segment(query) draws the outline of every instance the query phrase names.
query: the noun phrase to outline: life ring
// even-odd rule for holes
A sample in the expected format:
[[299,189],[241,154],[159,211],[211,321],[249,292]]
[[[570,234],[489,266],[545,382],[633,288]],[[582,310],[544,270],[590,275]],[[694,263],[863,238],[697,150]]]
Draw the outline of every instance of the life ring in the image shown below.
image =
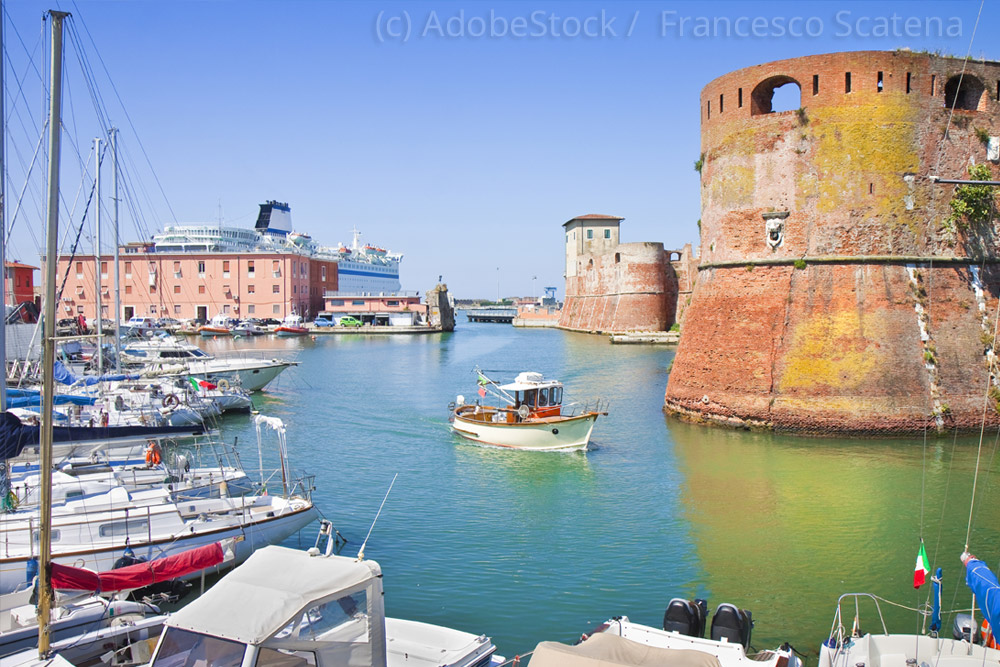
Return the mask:
[[230,388],[230,384],[228,380],[224,379],[220,379],[216,384],[217,388],[224,390],[228,390]]
[[162,406],[165,408],[170,408],[179,405],[180,401],[178,397],[174,394],[167,394],[162,400]]
[[145,460],[147,465],[150,466],[159,465],[162,459],[160,446],[154,442],[150,442],[145,453]]
[[982,642],[986,647],[996,649],[998,645],[994,637],[989,624],[985,618],[981,625],[981,632]]

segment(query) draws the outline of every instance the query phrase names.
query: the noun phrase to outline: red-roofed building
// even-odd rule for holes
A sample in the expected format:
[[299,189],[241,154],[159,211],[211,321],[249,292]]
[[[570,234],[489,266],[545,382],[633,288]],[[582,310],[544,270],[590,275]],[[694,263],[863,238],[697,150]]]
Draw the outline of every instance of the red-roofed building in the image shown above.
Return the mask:
[[34,271],[39,270],[37,267],[13,261],[6,263],[6,272],[4,284],[5,293],[8,305],[15,305],[27,301],[34,302]]

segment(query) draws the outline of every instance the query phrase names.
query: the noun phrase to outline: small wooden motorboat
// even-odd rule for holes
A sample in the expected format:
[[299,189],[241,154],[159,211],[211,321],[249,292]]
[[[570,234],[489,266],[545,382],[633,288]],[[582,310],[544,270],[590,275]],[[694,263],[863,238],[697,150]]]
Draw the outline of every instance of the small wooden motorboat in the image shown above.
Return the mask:
[[463,437],[476,442],[515,449],[569,451],[587,449],[592,430],[598,416],[607,414],[598,403],[593,410],[583,407],[578,413],[575,408],[567,410],[563,403],[563,384],[557,381],[544,379],[540,372],[521,372],[511,384],[497,384],[478,371],[480,398],[491,392],[499,401],[499,406],[482,405],[479,400],[468,404],[463,396],[458,396],[451,418],[453,431]]
[[286,317],[279,326],[275,327],[275,333],[280,337],[300,336],[308,334],[309,330],[302,325],[302,319],[299,315],[293,314]]

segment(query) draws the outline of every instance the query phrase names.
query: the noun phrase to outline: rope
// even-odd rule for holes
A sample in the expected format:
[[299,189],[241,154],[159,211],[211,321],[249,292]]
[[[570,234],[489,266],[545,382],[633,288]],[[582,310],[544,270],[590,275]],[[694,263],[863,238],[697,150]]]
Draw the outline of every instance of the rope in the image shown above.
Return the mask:
[[945,143],[949,137],[950,127],[958,100],[957,92],[960,91],[968,63],[971,55],[971,51],[981,15],[985,0],[981,0],[980,6],[976,21],[973,28],[968,49],[967,54],[963,62],[963,67],[960,75],[956,93],[952,103],[942,141],[939,145],[937,159],[934,174],[938,175],[942,156]]

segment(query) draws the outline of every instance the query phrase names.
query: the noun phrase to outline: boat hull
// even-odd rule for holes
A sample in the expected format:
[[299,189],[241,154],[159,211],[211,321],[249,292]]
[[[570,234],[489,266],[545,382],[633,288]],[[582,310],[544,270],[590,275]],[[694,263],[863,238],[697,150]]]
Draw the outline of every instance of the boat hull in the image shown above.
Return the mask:
[[308,329],[302,327],[284,326],[280,326],[275,329],[275,333],[280,337],[287,337],[307,335]]
[[229,336],[233,333],[228,329],[216,327],[204,326],[197,330],[202,337],[206,337]]
[[591,412],[578,416],[526,421],[515,423],[492,423],[464,417],[460,414],[465,406],[456,409],[452,426],[455,433],[467,439],[484,444],[515,449],[535,451],[575,451],[587,449],[593,428],[599,413]]

